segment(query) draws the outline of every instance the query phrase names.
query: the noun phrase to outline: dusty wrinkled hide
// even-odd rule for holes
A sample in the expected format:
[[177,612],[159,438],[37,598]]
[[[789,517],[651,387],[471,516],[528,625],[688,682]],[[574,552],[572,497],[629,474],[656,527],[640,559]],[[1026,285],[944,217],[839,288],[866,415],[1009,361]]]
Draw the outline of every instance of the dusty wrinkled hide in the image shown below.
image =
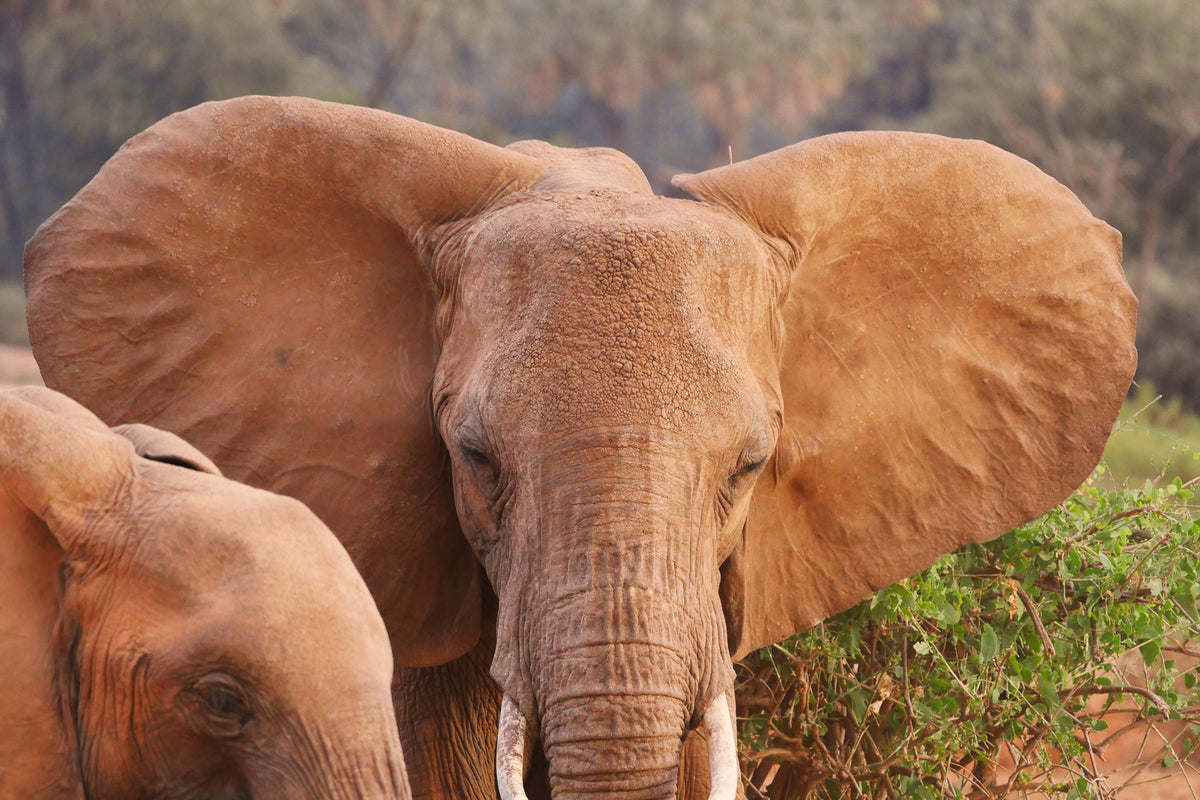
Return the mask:
[[345,543],[380,606],[399,666],[394,695],[417,796],[486,798],[501,793],[672,797],[684,755],[684,794],[704,793],[707,739],[721,797],[732,791],[722,710],[732,681],[731,659],[815,623],[965,542],[987,540],[1049,508],[1083,480],[1098,458],[1134,369],[1134,301],[1120,271],[1120,237],[1036,167],[983,143],[907,133],[855,133],[825,137],[675,182],[692,200],[655,197],[637,166],[619,153],[523,142],[504,149],[394,115],[300,99],[247,98],[199,107],[167,119],[131,141],[30,243],[26,260],[32,340],[48,382],[93,405],[109,423],[142,419],[190,437],[231,476],[305,500]]

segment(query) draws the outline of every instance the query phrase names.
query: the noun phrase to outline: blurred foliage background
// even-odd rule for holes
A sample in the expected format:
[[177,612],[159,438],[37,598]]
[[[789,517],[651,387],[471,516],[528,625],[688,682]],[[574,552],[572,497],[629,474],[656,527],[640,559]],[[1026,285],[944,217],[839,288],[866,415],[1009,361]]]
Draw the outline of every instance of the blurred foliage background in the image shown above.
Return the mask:
[[[1187,0],[786,0],[456,0],[0,0],[0,281],[19,282],[22,246],[40,222],[77,191],[125,139],[166,115],[200,102],[251,93],[298,94],[388,109],[503,144],[522,138],[541,138],[563,145],[608,145],[632,154],[660,190],[674,174],[747,158],[811,136],[845,129],[900,128],[985,139],[1030,159],[1073,189],[1100,216],[1122,230],[1130,281],[1141,301],[1140,378],[1191,410],[1200,409],[1200,197],[1200,5]],[[21,339],[20,321],[0,326],[3,337]]]
[[[1150,766],[1200,769],[1200,702],[1193,635],[1197,621],[1196,526],[1188,488],[1200,471],[1200,137],[1200,3],[1184,0],[411,0],[0,0],[0,342],[25,343],[20,251],[39,223],[83,186],[125,139],[174,111],[208,100],[253,93],[302,95],[384,108],[500,143],[537,137],[565,146],[608,145],[633,155],[660,191],[673,175],[751,157],[824,132],[869,128],[909,129],[985,139],[1031,160],[1064,183],[1124,235],[1126,272],[1140,300],[1139,379],[1096,477],[1062,508],[993,544],[969,549],[788,644],[761,652],[742,665],[743,758],[752,797],[1029,796],[1108,797]],[[1103,733],[1110,721],[1140,738],[1133,778],[1110,781],[1101,762],[1117,733]],[[1115,718],[1110,701],[1132,699]]]
[[1200,196],[1200,5],[1187,0],[786,0],[456,0],[0,0],[0,280],[19,281],[22,246],[39,223],[83,185],[126,138],[171,112],[208,100],[250,93],[299,94],[393,110],[502,144],[532,136],[564,145],[608,145],[632,154],[660,190],[673,174],[759,154],[813,135],[844,129],[900,128],[982,138],[1028,158],[1065,183],[1124,234],[1128,275],[1141,302],[1140,377],[1193,411],[1200,407]]

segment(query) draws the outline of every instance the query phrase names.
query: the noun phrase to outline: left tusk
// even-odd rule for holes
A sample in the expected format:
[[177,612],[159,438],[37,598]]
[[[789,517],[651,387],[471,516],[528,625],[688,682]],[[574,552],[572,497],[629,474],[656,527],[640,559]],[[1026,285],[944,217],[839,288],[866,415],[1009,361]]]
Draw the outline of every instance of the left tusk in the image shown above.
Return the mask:
[[727,694],[716,699],[705,712],[702,724],[707,736],[709,753],[710,783],[710,791],[709,800],[735,800],[740,780],[736,735],[734,725],[734,699],[732,689]]
[[524,758],[528,728],[527,720],[511,696],[505,693],[502,700],[498,730],[496,756],[496,771],[497,785],[502,800],[528,800],[523,784],[524,774]]

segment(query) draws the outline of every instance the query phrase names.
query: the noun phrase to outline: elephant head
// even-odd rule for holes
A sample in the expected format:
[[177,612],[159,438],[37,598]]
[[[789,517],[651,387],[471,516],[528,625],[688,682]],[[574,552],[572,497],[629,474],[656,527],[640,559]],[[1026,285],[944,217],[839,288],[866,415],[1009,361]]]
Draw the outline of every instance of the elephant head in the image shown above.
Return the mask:
[[386,633],[368,591],[333,535],[299,502],[225,480],[205,456],[170,433],[139,425],[112,431],[81,405],[40,386],[0,394],[0,799],[77,798],[137,800],[158,798],[408,798],[409,793],[389,691],[393,665]]
[[540,739],[554,796],[673,797],[683,736],[707,728],[718,796],[737,790],[731,720],[732,659],[819,621],[963,543],[986,540],[1054,506],[1095,466],[1133,372],[1135,303],[1121,274],[1119,234],[1093,218],[1070,192],[1026,162],[983,143],[904,133],[835,134],[675,182],[691,199],[656,197],[635,164],[611,149],[567,150],[528,141],[503,149],[394,115],[300,99],[247,98],[183,111],[131,140],[84,190],[41,229],[26,251],[32,341],[48,382],[95,406],[109,422],[146,419],[195,440],[232,476],[305,500],[343,540],[379,603],[400,665],[433,665],[461,655],[494,623],[492,674],[504,693],[497,761],[502,796],[521,797],[521,770]]

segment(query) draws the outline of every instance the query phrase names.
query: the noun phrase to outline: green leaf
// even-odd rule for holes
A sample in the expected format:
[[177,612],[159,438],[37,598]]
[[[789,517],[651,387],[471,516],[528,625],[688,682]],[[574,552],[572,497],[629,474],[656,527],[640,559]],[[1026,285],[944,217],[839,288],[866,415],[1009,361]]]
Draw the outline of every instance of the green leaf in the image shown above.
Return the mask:
[[1059,696],[1056,684],[1048,678],[1045,674],[1040,674],[1038,678],[1037,690],[1039,695],[1047,705],[1051,710],[1059,704]]
[[860,688],[855,688],[850,691],[848,696],[851,712],[856,722],[860,725],[866,720],[867,698],[867,692]]
[[982,631],[980,649],[980,655],[982,660],[986,662],[992,661],[998,653],[999,649],[999,643],[997,633],[990,624],[984,623]]
[[1139,648],[1145,664],[1148,666],[1156,663],[1161,651],[1161,647],[1158,641],[1154,640],[1150,640],[1143,643]]

